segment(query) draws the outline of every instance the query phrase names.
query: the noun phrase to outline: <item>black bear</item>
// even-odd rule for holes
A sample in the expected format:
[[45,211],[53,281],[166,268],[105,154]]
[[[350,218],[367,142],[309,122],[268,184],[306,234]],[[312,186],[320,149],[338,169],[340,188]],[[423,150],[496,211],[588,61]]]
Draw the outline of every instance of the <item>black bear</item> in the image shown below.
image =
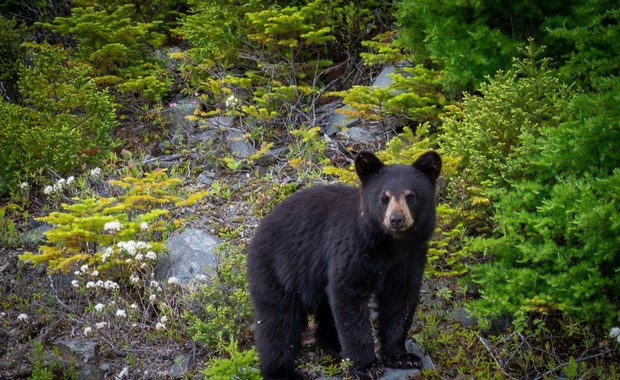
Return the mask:
[[[385,165],[372,153],[360,152],[355,159],[355,169],[361,182],[360,188],[337,185],[316,186],[295,193],[270,212],[261,222],[249,246],[247,264],[251,300],[255,311],[255,339],[260,361],[260,370],[265,379],[302,379],[296,370],[295,360],[301,346],[301,335],[307,325],[308,314],[312,314],[316,323],[315,335],[318,345],[325,351],[351,360],[352,364],[349,374],[357,379],[372,379],[381,375],[385,367],[402,368],[420,367],[420,358],[405,350],[405,339],[417,306],[428,246],[435,225],[435,183],[441,171],[441,158],[435,151],[423,153],[412,165]],[[374,294],[378,312],[377,322],[381,361],[377,359],[368,302]]]

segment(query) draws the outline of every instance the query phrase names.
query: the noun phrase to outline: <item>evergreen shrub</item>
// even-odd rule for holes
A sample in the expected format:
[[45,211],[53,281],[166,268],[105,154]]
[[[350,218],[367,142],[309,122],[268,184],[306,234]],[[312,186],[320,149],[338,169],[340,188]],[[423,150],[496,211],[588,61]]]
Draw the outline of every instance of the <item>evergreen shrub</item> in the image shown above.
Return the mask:
[[98,90],[94,82],[88,75],[88,68],[80,65],[69,65],[65,56],[66,51],[46,45],[31,45],[31,60],[28,66],[22,66],[19,85],[23,104],[19,105],[0,99],[0,182],[0,192],[16,188],[19,183],[24,181],[34,185],[45,182],[45,177],[52,172],[62,176],[72,172],[83,165],[93,164],[109,152],[114,145],[111,135],[112,130],[116,127],[116,116],[113,101],[107,92]]
[[480,257],[484,263],[473,266],[470,279],[480,286],[481,298],[470,303],[471,309],[480,316],[493,317],[508,314],[514,316],[517,327],[525,328],[529,315],[565,315],[596,326],[609,326],[620,321],[620,260],[616,248],[620,240],[620,198],[618,194],[620,159],[616,143],[620,140],[620,100],[618,96],[620,81],[616,78],[598,78],[599,85],[596,93],[576,93],[548,68],[548,60],[536,59],[540,52],[530,47],[525,58],[516,61],[513,69],[481,86],[482,97],[469,96],[465,98],[461,113],[446,121],[444,125],[443,144],[448,154],[460,159],[460,180],[468,183],[464,208],[472,208],[484,198],[493,223],[487,234],[469,240],[466,249]]

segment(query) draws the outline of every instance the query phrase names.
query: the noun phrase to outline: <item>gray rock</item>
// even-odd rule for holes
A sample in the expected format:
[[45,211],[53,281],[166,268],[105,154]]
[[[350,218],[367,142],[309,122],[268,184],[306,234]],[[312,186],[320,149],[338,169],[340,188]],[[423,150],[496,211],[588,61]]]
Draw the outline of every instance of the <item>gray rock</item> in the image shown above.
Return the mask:
[[24,243],[36,246],[44,243],[46,240],[45,232],[46,232],[52,229],[52,226],[46,224],[42,224],[33,229],[29,230],[25,232],[21,235],[21,239]]
[[193,368],[194,364],[194,357],[190,354],[182,353],[175,358],[174,363],[169,369],[170,375],[174,378],[182,378]]
[[376,78],[373,83],[371,87],[377,87],[384,88],[389,86],[392,82],[393,81],[391,76],[390,75],[395,73],[395,67],[393,66],[386,66]]
[[79,370],[78,376],[78,380],[103,380],[105,377],[105,372],[104,370],[93,365],[86,365]]
[[218,135],[218,131],[217,131],[213,129],[206,129],[208,130],[203,130],[202,132],[195,134],[190,137],[190,141],[194,143],[198,143],[201,142],[205,143],[216,139]]
[[[335,134],[343,128],[347,128],[352,126],[356,124],[359,120],[354,118],[351,118],[339,112],[333,111],[329,118],[328,122],[325,129],[325,133],[329,136],[331,136]],[[338,109],[342,110],[351,110],[352,108],[348,106],[342,107]]]
[[243,132],[241,131],[231,129],[226,131],[226,138],[229,148],[235,157],[242,158],[246,158],[256,152],[255,148],[246,141],[243,135]]
[[166,168],[174,166],[181,162],[183,158],[181,154],[173,154],[169,155],[154,157],[148,155],[147,154],[143,160],[143,164],[151,167],[155,167]]
[[283,157],[290,152],[290,148],[287,146],[280,147],[274,148],[268,152],[264,155],[259,157],[256,162],[257,165],[262,166],[267,166],[273,164],[277,162],[279,158]]
[[195,110],[198,105],[198,101],[196,99],[186,98],[175,98],[165,109],[161,111],[162,115],[166,118],[170,125],[172,130],[179,132],[181,131],[186,134],[190,134],[196,125],[196,122],[188,120],[187,116],[193,115]]
[[376,140],[375,136],[366,128],[358,126],[353,126],[343,130],[339,133],[347,139],[356,143],[369,144]]
[[196,177],[196,182],[197,184],[206,185],[211,185],[213,182],[213,180],[210,175],[207,171],[205,171],[198,175],[197,179]]
[[207,125],[210,125],[217,128],[231,128],[235,120],[235,116],[229,116],[221,115],[216,117],[208,118],[206,121]]
[[472,326],[477,324],[477,318],[470,316],[464,308],[459,306],[453,309],[449,315],[450,318],[455,321],[460,323],[462,326],[467,327]]
[[87,340],[66,338],[60,338],[55,343],[63,357],[68,360],[73,356],[78,364],[93,364],[97,354],[98,346],[96,342]]
[[170,277],[176,277],[182,283],[186,283],[190,280],[204,276],[211,277],[216,265],[216,258],[214,250],[220,242],[218,238],[198,229],[193,229],[189,228],[181,232],[177,232],[173,234],[167,239],[166,244],[170,254],[160,257],[159,264],[156,273],[156,278],[160,281]]

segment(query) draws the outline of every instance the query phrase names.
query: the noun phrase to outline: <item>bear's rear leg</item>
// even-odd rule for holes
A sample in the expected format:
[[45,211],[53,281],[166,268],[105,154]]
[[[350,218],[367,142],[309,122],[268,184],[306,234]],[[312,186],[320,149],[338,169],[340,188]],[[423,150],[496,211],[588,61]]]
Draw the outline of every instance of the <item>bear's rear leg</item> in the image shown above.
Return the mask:
[[301,342],[301,334],[307,323],[307,317],[296,297],[282,294],[277,296],[272,292],[266,299],[260,299],[254,298],[254,304],[256,321],[255,338],[256,345],[260,360],[260,367],[261,373],[265,380],[282,380],[286,379],[303,380],[302,376],[296,371],[295,360],[300,350]]
[[319,307],[314,314],[315,319],[317,326],[315,332],[315,336],[318,346],[322,349],[324,353],[337,357],[340,356],[340,352],[341,348],[331,308],[325,296]]

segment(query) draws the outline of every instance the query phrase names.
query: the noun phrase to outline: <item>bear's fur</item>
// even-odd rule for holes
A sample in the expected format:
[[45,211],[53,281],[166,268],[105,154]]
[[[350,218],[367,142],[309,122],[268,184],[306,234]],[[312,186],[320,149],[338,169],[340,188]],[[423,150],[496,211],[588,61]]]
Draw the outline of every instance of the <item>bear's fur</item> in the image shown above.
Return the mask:
[[[317,186],[295,193],[270,212],[261,222],[249,246],[247,264],[250,293],[256,320],[255,338],[260,360],[260,370],[265,379],[301,379],[295,368],[295,360],[301,346],[301,335],[306,326],[308,314],[313,314],[316,324],[315,333],[318,345],[328,353],[337,354],[352,361],[350,374],[358,378],[374,378],[383,372],[383,367],[408,368],[420,365],[420,358],[405,351],[405,339],[417,306],[428,246],[435,225],[435,183],[441,169],[441,158],[435,151],[423,153],[412,165],[384,165],[373,153],[361,152],[355,159],[355,169],[362,183],[360,188],[337,185]],[[368,301],[374,294],[378,310],[378,333],[381,361],[376,358]]]

